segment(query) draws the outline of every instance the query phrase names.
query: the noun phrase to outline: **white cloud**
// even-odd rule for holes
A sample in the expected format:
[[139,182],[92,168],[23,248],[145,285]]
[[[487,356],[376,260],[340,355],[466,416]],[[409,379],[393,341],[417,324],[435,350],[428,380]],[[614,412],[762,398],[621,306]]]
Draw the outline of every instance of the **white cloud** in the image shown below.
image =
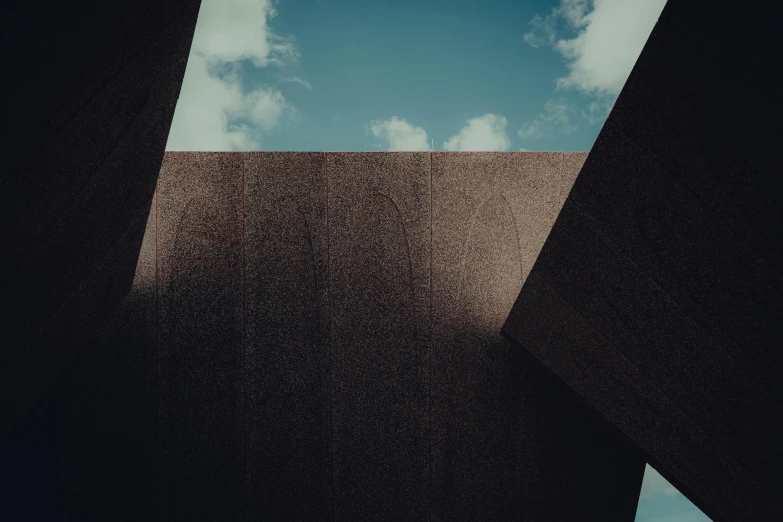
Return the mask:
[[312,90],[312,86],[311,83],[297,76],[292,76],[286,79],[283,81],[288,82],[292,82],[301,85],[308,90]]
[[528,139],[535,139],[541,137],[543,134],[541,130],[541,120],[535,119],[524,123],[522,127],[518,130],[518,134],[521,138]]
[[[561,87],[575,87],[589,94],[600,94],[618,95],[638,58],[667,0],[593,0],[594,10],[586,12],[584,0],[561,0],[561,10],[565,8],[564,15],[571,26],[580,30],[575,38],[558,40],[554,46],[566,59],[570,71],[568,75],[558,79],[557,84]],[[574,6],[580,4],[580,9]]]
[[261,87],[248,90],[243,88],[239,65],[242,60],[250,60],[256,68],[272,65],[283,66],[297,62],[298,52],[292,39],[278,36],[266,24],[276,13],[271,0],[203,0],[201,6],[182,87],[165,150],[206,150],[213,151],[252,150],[260,147],[259,136],[295,115],[297,110],[289,105],[280,91],[270,87]]
[[[573,27],[583,27],[585,24],[585,16],[589,9],[590,0],[561,0],[561,4],[559,8],[556,8],[557,13],[561,16]],[[599,2],[602,0],[596,0]]]
[[656,471],[651,466],[647,465],[645,471],[641,489],[640,498],[647,498],[656,495],[675,496],[681,493]]
[[285,38],[275,34],[268,26],[268,20],[277,15],[271,0],[202,0],[191,51],[199,54],[211,61],[231,62],[244,59],[252,60],[255,66],[262,67],[272,63],[286,64],[299,56],[291,38]]
[[554,131],[570,134],[576,130],[576,126],[571,122],[569,114],[574,111],[574,107],[563,101],[556,101],[550,99],[545,104],[543,112],[539,114],[538,118],[524,123],[522,127],[518,130],[518,135],[524,139],[536,139]]
[[[525,41],[536,48],[545,44],[551,46],[562,55],[569,71],[566,75],[555,80],[559,89],[574,88],[597,99],[583,111],[583,116],[593,124],[603,121],[610,110],[639,56],[667,0],[561,0],[560,5],[544,18],[537,14],[529,23],[534,29],[524,36]],[[577,34],[572,38],[557,38],[557,20],[564,21],[569,30]]]
[[505,117],[492,114],[486,114],[482,116],[468,120],[465,125],[458,133],[444,142],[444,148],[448,151],[507,151],[510,147],[510,141],[505,132],[507,121]]
[[377,120],[373,120],[366,128],[376,137],[383,139],[388,151],[431,151],[426,132],[423,128],[408,123],[405,119],[400,119],[395,116],[388,120],[383,121]]
[[177,104],[168,139],[166,150],[224,151],[231,150],[248,150],[257,144],[251,139],[247,128],[229,126],[228,115],[238,112],[243,105],[244,95],[238,83],[221,79],[209,73],[205,59],[201,55],[190,55],[184,78],[179,100]]
[[[443,143],[443,148],[448,151],[507,151],[510,147],[510,141],[505,132],[507,121],[505,117],[488,114],[479,117],[467,120],[461,130]],[[395,116],[386,121],[374,120],[366,127],[373,135],[384,140],[384,146],[390,151],[428,151],[432,150],[425,130]]]
[[264,130],[268,131],[277,126],[283,118],[295,116],[297,112],[295,108],[290,106],[279,91],[269,88],[261,88],[250,92],[244,97],[242,111],[235,116],[240,117],[245,116]]
[[590,102],[581,112],[582,116],[591,124],[595,125],[604,122],[614,105],[615,97],[606,97],[602,96],[596,101]]
[[556,14],[554,13],[543,18],[539,15],[535,15],[530,22],[534,29],[523,36],[525,42],[534,47],[539,47],[546,44],[554,46],[556,34]]

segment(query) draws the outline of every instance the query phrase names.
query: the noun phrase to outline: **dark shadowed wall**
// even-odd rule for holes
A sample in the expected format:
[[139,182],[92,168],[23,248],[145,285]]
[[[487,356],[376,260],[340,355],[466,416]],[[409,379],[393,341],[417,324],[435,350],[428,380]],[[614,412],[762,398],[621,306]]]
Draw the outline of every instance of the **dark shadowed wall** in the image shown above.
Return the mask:
[[0,184],[0,218],[4,224],[0,232],[0,301],[3,311],[3,335],[0,344],[0,430],[5,431],[25,413],[85,343],[97,332],[129,289],[184,72],[200,4],[199,0],[73,0],[32,2],[11,0],[3,4],[0,44],[4,76],[11,79],[3,83],[3,137]]
[[781,273],[783,234],[783,188],[779,155],[783,142],[780,83],[772,81],[783,69],[783,36],[778,23],[783,10],[780,3],[768,3],[763,9],[707,8],[705,1],[669,0],[589,156],[503,330],[544,364],[606,420],[633,441],[658,471],[715,521],[783,521],[783,436],[783,279]]
[[110,326],[92,347],[94,356],[74,365],[62,381],[59,402],[63,481],[69,485],[63,501],[70,513],[90,513],[90,520],[584,520],[633,521],[645,463],[574,404],[535,362],[525,360],[498,333],[587,154],[577,153],[166,153],[132,292]]

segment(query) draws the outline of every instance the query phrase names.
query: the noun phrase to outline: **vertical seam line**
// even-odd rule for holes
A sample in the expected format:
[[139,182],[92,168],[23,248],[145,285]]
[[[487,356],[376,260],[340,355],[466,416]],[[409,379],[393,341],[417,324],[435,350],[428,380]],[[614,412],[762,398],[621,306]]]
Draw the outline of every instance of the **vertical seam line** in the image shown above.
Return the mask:
[[429,216],[430,239],[429,252],[429,340],[429,373],[428,384],[429,388],[428,395],[428,423],[429,441],[428,454],[429,452],[428,475],[429,517],[432,521],[433,513],[433,500],[432,496],[433,468],[432,437],[432,362],[433,336],[432,311],[433,287],[433,190],[433,179],[432,164],[433,152],[431,151],[429,155],[429,182],[430,201]]
[[245,250],[245,181],[246,153],[239,152],[242,161],[241,178],[241,272],[242,283],[241,287],[242,303],[242,331],[241,342],[242,364],[242,412],[243,418],[242,441],[242,457],[243,475],[242,500],[242,508],[240,511],[244,520],[247,520],[247,491],[248,487],[247,472],[248,463],[247,452],[247,434],[248,430],[247,415],[247,369],[246,324],[246,302],[245,265],[246,261]]
[[329,153],[325,151],[323,163],[323,176],[326,187],[326,200],[325,204],[326,216],[326,240],[327,244],[326,261],[327,313],[327,357],[329,424],[329,480],[330,486],[329,491],[329,495],[331,514],[331,519],[335,521],[334,494],[334,473],[333,416],[332,389],[332,361],[331,294],[331,286],[330,243],[331,233],[329,217],[329,208],[330,204],[329,187],[328,157]]

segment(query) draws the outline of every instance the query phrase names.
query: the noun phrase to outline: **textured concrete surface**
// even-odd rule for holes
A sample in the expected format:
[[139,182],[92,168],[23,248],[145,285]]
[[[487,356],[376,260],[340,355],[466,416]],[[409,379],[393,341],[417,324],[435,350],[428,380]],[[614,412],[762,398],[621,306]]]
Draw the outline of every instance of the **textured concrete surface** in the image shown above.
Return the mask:
[[337,520],[373,519],[422,520],[427,517],[428,501],[426,488],[428,455],[427,418],[429,315],[429,284],[430,234],[429,153],[355,153],[328,155],[327,168],[329,183],[331,381],[334,515]]
[[[63,433],[62,472],[70,485],[62,493],[66,507],[86,520],[134,519],[118,512],[132,501],[135,520],[553,520],[633,520],[645,463],[571,399],[535,360],[525,360],[498,333],[586,154],[352,153],[167,153],[132,292],[99,342],[105,352],[97,363],[88,356],[63,379],[59,431]],[[104,503],[89,502],[88,491],[106,494]]]
[[6,77],[15,79],[4,85],[3,177],[0,181],[0,213],[4,254],[0,260],[0,294],[4,311],[4,336],[0,350],[0,429],[9,429],[46,389],[77,352],[102,327],[129,288],[186,63],[199,8],[198,0],[101,2],[78,0],[33,2],[12,1],[4,10],[1,48]]
[[[732,17],[704,13],[697,2],[669,1],[574,186],[503,330],[543,363],[605,419],[636,444],[651,464],[713,520],[782,520],[783,449],[778,428],[783,422],[783,286],[780,275],[783,220],[779,163],[781,91],[766,75],[781,68],[780,33],[772,21],[781,13],[778,5],[765,14],[732,10]],[[729,50],[725,34],[734,34]]]
[[245,155],[245,264],[246,370],[245,374],[247,435],[246,462],[247,520],[315,520],[330,511],[330,464],[329,339],[327,186],[325,153],[249,153]]
[[[500,335],[500,328],[538,254],[586,155],[554,153],[501,154],[493,153],[435,153],[432,162],[432,285],[432,407],[433,509],[436,520],[570,519],[577,514],[603,520],[630,520],[634,518],[643,463],[620,448],[603,442],[605,435],[553,386],[536,365],[522,359]],[[568,503],[548,491],[568,491]],[[625,488],[627,496],[617,494]]]
[[243,326],[243,157],[238,153],[193,153],[188,155],[167,155],[160,173],[157,197],[157,278],[158,295],[157,366],[158,497],[157,514],[159,521],[235,519],[241,514],[243,494],[244,379]]

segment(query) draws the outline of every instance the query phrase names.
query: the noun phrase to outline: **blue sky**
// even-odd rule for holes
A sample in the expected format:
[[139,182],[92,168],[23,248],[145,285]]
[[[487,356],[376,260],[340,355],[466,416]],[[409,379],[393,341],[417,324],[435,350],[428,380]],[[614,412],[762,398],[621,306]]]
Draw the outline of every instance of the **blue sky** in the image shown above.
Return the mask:
[[[279,0],[203,0],[195,35],[166,150],[415,151],[441,150],[516,151],[589,151],[662,9],[666,0],[495,0],[488,2],[453,0]],[[645,474],[636,522],[704,522],[709,520],[648,465]]]
[[167,150],[294,150],[329,151],[423,150],[480,150],[589,151],[612,105],[660,13],[666,0],[577,0],[547,1],[377,0],[204,0]]
[[655,470],[648,465],[645,472],[635,522],[711,522],[710,518],[705,515]]

